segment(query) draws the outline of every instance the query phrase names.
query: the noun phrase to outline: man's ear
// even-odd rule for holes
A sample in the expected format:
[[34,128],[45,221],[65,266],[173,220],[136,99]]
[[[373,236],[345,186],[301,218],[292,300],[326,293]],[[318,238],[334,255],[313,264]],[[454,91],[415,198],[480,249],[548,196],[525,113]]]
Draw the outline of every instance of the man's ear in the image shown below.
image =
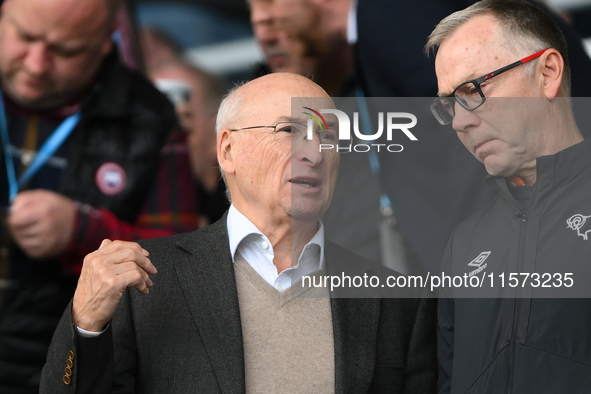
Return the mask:
[[120,25],[120,21],[118,17],[115,17],[108,29],[104,40],[102,45],[101,52],[102,56],[107,56],[111,51],[114,44],[112,38],[114,33],[119,29]]
[[235,168],[234,161],[232,157],[232,143],[231,138],[232,134],[228,129],[224,129],[220,131],[217,140],[217,156],[220,167],[226,175],[235,173]]
[[564,68],[564,61],[558,50],[551,48],[540,57],[538,66],[541,70],[542,86],[544,91],[545,97],[552,99],[557,96],[561,96],[565,93],[560,91],[560,87],[562,83]]

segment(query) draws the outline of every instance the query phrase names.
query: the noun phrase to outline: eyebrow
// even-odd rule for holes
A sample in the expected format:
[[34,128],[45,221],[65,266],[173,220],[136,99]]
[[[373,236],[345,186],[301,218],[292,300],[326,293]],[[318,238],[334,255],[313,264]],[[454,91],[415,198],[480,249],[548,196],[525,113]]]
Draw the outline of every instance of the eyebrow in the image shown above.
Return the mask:
[[[473,77],[475,73],[474,72],[470,72],[464,77],[463,82],[459,83],[461,84],[456,85],[456,88],[464,83],[474,79]],[[440,97],[445,97],[452,93],[451,92],[448,94],[443,93],[440,91],[438,91],[437,96]]]
[[41,40],[46,41],[49,49],[53,51],[76,54],[76,53],[83,52],[89,45],[82,45],[70,47],[64,45],[59,43],[48,42],[45,40],[43,35],[36,35],[32,33],[25,28],[13,17],[9,19],[13,24],[17,30],[17,34],[21,37],[35,41]]
[[329,129],[336,129],[338,126],[338,122],[331,121],[327,121],[327,126],[328,124]]

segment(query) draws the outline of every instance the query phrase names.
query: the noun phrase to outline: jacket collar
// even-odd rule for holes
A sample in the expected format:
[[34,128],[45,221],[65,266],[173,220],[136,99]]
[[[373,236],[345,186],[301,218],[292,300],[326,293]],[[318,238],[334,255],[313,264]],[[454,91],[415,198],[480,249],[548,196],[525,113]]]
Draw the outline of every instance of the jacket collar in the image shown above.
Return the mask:
[[239,307],[233,266],[230,253],[226,224],[227,213],[219,221],[201,230],[189,234],[177,242],[177,246],[187,252],[175,265],[178,277],[194,321],[205,346],[222,393],[245,393],[244,355]]
[[82,105],[82,110],[86,118],[95,116],[119,118],[127,116],[130,110],[129,106],[132,82],[130,72],[120,61],[115,47],[111,52],[104,60],[97,77],[97,81],[89,95],[84,101]]
[[[553,155],[542,156],[537,158],[536,165],[536,172],[537,176],[535,185],[537,189],[548,184],[556,183],[577,173],[582,169],[591,166],[591,136],[585,136],[585,139],[581,142],[565,149]],[[495,185],[502,194],[511,199],[512,197],[506,182],[506,178],[499,176],[489,176],[487,178],[487,183],[492,186]]]
[[[177,246],[187,252],[176,264],[177,274],[196,326],[206,348],[218,381],[222,393],[245,393],[244,355],[238,298],[226,224],[227,212],[219,221],[205,228],[189,234],[177,242]],[[375,366],[375,344],[380,300],[373,298],[350,299],[342,298],[331,298],[331,304],[335,349],[335,373],[336,393],[340,394],[366,392],[369,388]],[[349,261],[343,249],[331,243],[327,243],[326,256],[327,272],[346,271],[352,270],[353,274],[365,272],[364,268]],[[344,265],[335,270],[336,262],[343,261]]]

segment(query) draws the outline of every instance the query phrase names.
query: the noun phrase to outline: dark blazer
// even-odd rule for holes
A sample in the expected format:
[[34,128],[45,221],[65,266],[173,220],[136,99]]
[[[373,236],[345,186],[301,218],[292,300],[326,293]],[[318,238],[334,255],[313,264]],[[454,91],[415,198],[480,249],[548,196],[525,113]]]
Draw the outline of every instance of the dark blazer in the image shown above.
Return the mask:
[[[82,338],[71,322],[71,306],[66,310],[55,334],[42,375],[40,393],[245,393],[242,331],[233,264],[231,259],[225,215],[219,222],[195,232],[142,242],[142,246],[150,252],[150,259],[158,269],[149,295],[143,296],[133,289],[126,291],[111,323],[103,334],[95,338]],[[435,393],[436,373],[434,300],[418,299],[337,298],[331,300],[335,349],[335,380],[337,393]],[[327,244],[325,256],[328,274],[336,261],[345,260],[350,264],[351,254],[334,244]],[[71,383],[67,386],[62,379],[70,351],[74,353]]]

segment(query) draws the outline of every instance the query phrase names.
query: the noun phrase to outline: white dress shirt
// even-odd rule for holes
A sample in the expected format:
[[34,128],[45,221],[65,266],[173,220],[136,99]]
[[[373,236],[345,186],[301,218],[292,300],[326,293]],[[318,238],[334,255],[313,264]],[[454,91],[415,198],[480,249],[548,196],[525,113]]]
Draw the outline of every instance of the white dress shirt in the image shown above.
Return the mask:
[[313,237],[304,247],[296,264],[278,274],[277,267],[273,264],[274,254],[273,248],[267,237],[247,218],[231,204],[227,219],[227,224],[230,248],[233,261],[237,252],[243,257],[262,278],[276,289],[280,291],[290,288],[292,284],[298,282],[302,277],[323,268],[324,244],[324,231],[323,224],[319,221],[319,229]]

